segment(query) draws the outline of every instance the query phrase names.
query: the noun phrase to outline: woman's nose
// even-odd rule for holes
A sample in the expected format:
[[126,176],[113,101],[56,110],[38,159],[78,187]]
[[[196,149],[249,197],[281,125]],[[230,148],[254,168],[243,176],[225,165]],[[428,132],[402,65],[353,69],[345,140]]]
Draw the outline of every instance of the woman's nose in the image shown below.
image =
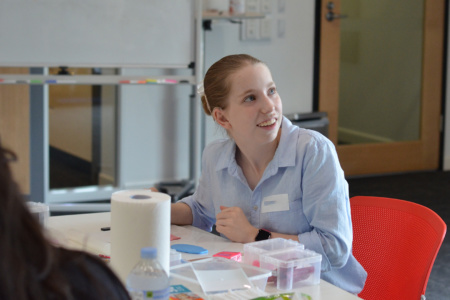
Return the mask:
[[266,96],[263,97],[263,98],[261,110],[264,113],[270,113],[274,109],[274,105],[273,101],[270,97]]

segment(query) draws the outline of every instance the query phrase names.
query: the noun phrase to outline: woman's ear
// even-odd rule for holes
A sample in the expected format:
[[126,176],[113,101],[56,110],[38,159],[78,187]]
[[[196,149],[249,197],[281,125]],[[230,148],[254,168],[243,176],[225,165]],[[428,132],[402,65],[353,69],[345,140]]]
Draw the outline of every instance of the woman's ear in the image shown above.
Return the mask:
[[226,116],[224,111],[221,108],[215,107],[212,114],[215,121],[226,130],[230,128],[231,126]]

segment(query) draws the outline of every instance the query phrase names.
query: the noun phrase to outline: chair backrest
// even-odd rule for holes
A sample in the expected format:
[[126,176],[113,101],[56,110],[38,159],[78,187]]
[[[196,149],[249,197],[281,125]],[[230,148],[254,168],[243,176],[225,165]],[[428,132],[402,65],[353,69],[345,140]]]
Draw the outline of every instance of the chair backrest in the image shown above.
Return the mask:
[[362,196],[357,196],[350,199],[353,228],[353,253],[355,257],[363,266],[368,273],[366,284],[359,297],[367,300],[376,299],[419,300],[425,292],[429,276],[434,262],[445,235],[447,226],[437,214],[428,208],[418,204],[402,200],[389,198]]

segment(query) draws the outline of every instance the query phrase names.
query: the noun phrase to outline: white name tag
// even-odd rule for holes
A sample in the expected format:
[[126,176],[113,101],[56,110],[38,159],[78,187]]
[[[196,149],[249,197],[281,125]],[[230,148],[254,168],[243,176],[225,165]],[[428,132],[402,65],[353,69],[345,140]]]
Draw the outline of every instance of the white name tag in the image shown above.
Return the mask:
[[261,213],[275,212],[280,211],[285,211],[289,210],[289,203],[288,194],[280,194],[278,195],[274,195],[263,198],[261,210]]

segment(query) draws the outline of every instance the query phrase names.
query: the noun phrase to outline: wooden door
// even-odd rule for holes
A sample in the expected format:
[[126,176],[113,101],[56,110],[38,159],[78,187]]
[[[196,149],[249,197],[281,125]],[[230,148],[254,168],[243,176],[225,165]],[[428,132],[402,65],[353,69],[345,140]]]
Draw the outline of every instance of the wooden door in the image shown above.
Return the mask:
[[[328,113],[330,123],[329,136],[336,146],[341,164],[347,175],[374,174],[437,169],[439,164],[442,88],[445,0],[386,1],[320,0],[316,3],[321,6],[319,81],[319,110]],[[356,92],[361,85],[369,83],[367,90],[359,93],[351,106],[343,113],[344,102],[350,102],[350,96],[343,97],[343,88],[350,94]],[[365,136],[357,142],[340,141],[340,134],[357,132],[354,136]],[[376,97],[377,102],[371,106],[367,117],[356,109],[360,107],[370,107],[368,101],[373,94],[384,95]],[[368,133],[361,134],[359,129],[371,126],[375,131],[384,127],[388,136]],[[405,137],[391,138],[389,135],[413,128],[414,132]],[[353,124],[353,130],[341,125],[354,117],[360,117],[359,123]],[[417,99],[416,104],[402,107],[399,100],[404,98],[412,103],[411,97]],[[365,47],[365,40],[371,35],[378,37],[378,41],[371,43],[372,47]],[[357,25],[353,29],[341,32],[344,22],[352,22]],[[371,68],[361,68],[361,63],[369,54]],[[349,43],[352,51],[341,52],[344,43]],[[330,22],[325,16],[331,12],[336,18]],[[413,36],[416,42],[411,45],[404,45],[402,41],[409,42]],[[399,124],[389,125],[384,121],[390,118]],[[369,121],[371,115],[379,115],[379,120]],[[351,71],[343,72],[343,61]],[[415,72],[409,71],[411,63],[415,66]],[[380,33],[392,34],[380,39]],[[353,73],[353,79],[349,79],[348,73]],[[394,106],[401,111],[393,112]],[[376,78],[367,77],[376,73]],[[379,47],[379,51],[373,51],[374,47]],[[348,12],[342,10],[343,6],[347,8]],[[398,62],[402,62],[397,66],[391,66]],[[362,6],[371,3],[369,8]],[[388,91],[379,93],[387,87]],[[395,76],[396,71],[402,76]],[[407,14],[409,9],[413,16]],[[392,36],[397,30],[397,36]]]

